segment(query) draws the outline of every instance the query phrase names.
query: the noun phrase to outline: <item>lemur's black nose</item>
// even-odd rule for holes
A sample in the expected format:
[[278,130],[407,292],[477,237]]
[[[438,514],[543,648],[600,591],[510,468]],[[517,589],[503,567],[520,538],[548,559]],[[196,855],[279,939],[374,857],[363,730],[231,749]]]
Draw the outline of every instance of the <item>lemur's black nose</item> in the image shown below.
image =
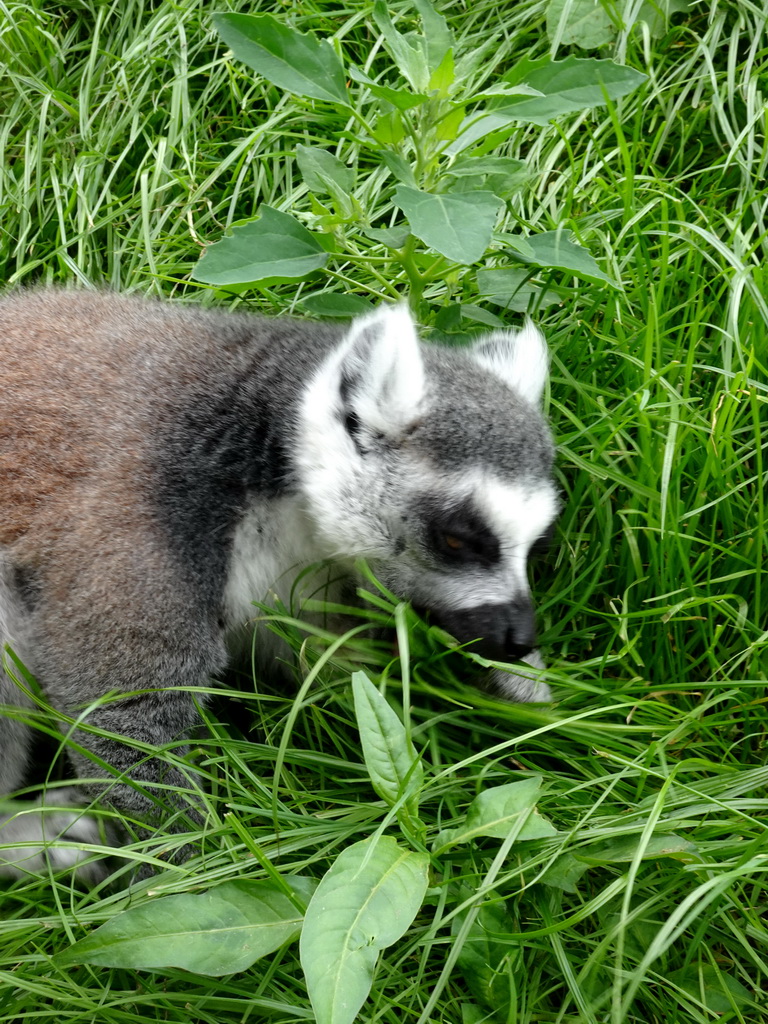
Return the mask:
[[469,608],[445,611],[433,609],[433,616],[440,626],[450,633],[461,643],[469,644],[471,650],[489,659],[503,661],[518,659],[534,650],[536,639],[534,610],[531,601],[526,596],[505,604],[488,603]]

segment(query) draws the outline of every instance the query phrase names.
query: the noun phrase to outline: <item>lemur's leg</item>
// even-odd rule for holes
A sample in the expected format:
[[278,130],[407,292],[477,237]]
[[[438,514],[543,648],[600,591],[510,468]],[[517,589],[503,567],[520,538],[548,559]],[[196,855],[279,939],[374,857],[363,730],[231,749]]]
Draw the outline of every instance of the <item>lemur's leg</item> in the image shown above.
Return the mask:
[[227,664],[223,624],[216,595],[201,594],[195,580],[195,567],[184,568],[149,515],[142,518],[128,501],[117,510],[104,493],[91,503],[81,502],[66,528],[58,530],[49,547],[36,591],[39,596],[32,615],[35,671],[51,704],[83,726],[74,731],[70,756],[89,796],[97,796],[122,813],[149,822],[160,822],[173,810],[195,805],[194,797],[174,796],[169,788],[194,789],[181,770],[151,755],[156,748],[179,742],[179,755],[184,753],[183,741],[198,720],[192,688],[204,685]]

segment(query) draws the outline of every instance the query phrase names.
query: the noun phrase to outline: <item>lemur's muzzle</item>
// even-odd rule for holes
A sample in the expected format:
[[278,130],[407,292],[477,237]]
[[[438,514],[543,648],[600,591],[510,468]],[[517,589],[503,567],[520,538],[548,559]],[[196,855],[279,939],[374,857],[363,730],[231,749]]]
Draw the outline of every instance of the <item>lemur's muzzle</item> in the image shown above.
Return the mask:
[[505,661],[518,659],[530,653],[535,648],[535,617],[532,603],[526,598],[521,598],[507,604],[484,604],[470,608],[447,611],[432,609],[434,620],[460,642],[469,644],[471,650],[491,660]]

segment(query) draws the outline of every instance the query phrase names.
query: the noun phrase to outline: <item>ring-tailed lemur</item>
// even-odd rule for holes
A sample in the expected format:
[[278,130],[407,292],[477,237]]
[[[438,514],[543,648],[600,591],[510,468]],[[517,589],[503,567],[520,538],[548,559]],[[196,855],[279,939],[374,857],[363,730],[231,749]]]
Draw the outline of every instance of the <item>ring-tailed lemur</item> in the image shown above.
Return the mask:
[[[460,641],[493,659],[538,661],[527,575],[527,552],[555,519],[557,500],[551,477],[553,445],[539,406],[548,371],[544,339],[530,321],[521,332],[497,332],[464,350],[420,343],[405,306],[388,307],[352,322],[351,327],[210,311],[114,294],[43,290],[10,294],[0,301],[0,634],[36,676],[52,705],[77,718],[89,706],[88,724],[154,747],[184,734],[196,723],[194,688],[225,668],[229,640],[254,613],[252,603],[276,588],[286,594],[299,568],[330,559],[338,576],[355,580],[355,559],[365,559],[385,586],[422,609]],[[151,818],[153,801],[119,778],[128,776],[151,792],[158,780],[159,764],[128,745],[82,730],[76,739],[118,776],[105,797],[121,810]],[[18,715],[0,714],[0,795],[23,783],[32,735]],[[517,701],[548,700],[547,685],[498,670],[494,677],[498,691]],[[0,844],[40,839],[42,815],[0,819]],[[24,704],[19,688],[0,669],[0,704]],[[2,859],[39,865],[30,847],[0,853]],[[260,645],[265,661],[275,656],[274,645],[265,634]],[[75,769],[89,774],[87,756],[72,752]],[[61,816],[49,820],[49,833],[67,825]],[[89,834],[86,818],[69,835]],[[100,703],[110,692],[131,696]],[[178,781],[165,765],[163,782]]]

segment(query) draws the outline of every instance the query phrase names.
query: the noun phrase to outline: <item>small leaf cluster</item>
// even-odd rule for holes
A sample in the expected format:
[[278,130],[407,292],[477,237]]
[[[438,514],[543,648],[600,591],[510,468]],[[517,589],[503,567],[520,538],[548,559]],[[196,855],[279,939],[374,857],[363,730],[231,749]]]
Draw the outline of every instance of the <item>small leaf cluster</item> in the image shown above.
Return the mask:
[[[343,848],[319,882],[305,875],[283,875],[269,864],[269,879],[226,881],[202,893],[152,897],[120,913],[55,957],[57,966],[80,964],[149,970],[173,967],[216,978],[248,969],[254,962],[299,939],[300,961],[317,1024],[353,1024],[370,993],[380,954],[408,934],[425,904],[439,899],[453,938],[452,957],[475,1001],[471,1012],[484,1019],[505,1019],[510,998],[506,973],[515,924],[497,890],[499,872],[508,870],[518,844],[556,842],[561,833],[535,806],[542,793],[543,775],[528,772],[517,780],[481,790],[452,828],[440,830],[430,842],[418,808],[437,778],[411,740],[408,726],[366,674],[358,670],[352,677],[354,711],[365,766],[372,787],[383,803],[384,818],[368,837]],[[550,856],[547,869],[526,882],[540,881],[553,893],[577,893],[580,877],[591,868],[665,857],[689,862],[697,857],[696,845],[672,832],[591,842],[577,851]],[[394,826],[400,830],[398,839],[386,832]],[[471,846],[471,856],[464,857],[459,850]]]
[[[522,126],[547,126],[553,118],[609,104],[637,88],[647,76],[607,59],[522,60],[494,82],[477,84],[483,51],[461,52],[445,19],[425,0],[414,0],[422,30],[399,31],[385,2],[373,4],[371,34],[380,39],[383,55],[374,47],[362,67],[340,56],[340,45],[300,32],[271,15],[215,14],[216,30],[238,59],[280,89],[306,101],[309,124],[328,105],[346,120],[347,130],[335,134],[336,151],[300,142],[294,152],[309,198],[309,209],[285,211],[262,204],[256,216],[234,227],[232,234],[209,246],[193,272],[199,281],[222,288],[267,287],[283,282],[332,280],[344,264],[346,282],[354,281],[356,267],[376,276],[382,299],[408,292],[412,304],[426,321],[437,307],[456,307],[454,314],[496,326],[499,319],[472,301],[485,292],[495,304],[521,310],[557,302],[561,296],[533,279],[539,271],[558,271],[564,280],[574,277],[603,286],[616,284],[565,228],[528,236],[515,221],[512,199],[527,185],[531,172],[524,161],[504,155],[504,143]],[[344,317],[366,309],[368,303],[351,288],[343,303],[323,289],[310,297],[310,312]],[[378,168],[387,181],[374,192],[360,183],[360,169]],[[468,286],[463,270],[483,261],[489,264]]]
[[[428,890],[430,869],[449,848],[484,836],[502,840],[507,850],[512,842],[545,838],[556,834],[555,828],[534,809],[542,780],[540,775],[486,790],[473,801],[460,828],[441,832],[429,853],[426,847],[426,827],[419,817],[419,801],[425,786],[425,767],[397,713],[363,671],[357,671],[352,678],[355,713],[366,767],[373,787],[390,812],[372,836],[344,848],[318,884],[306,876],[281,876],[273,870],[270,881],[228,881],[200,895],[186,894],[161,897],[125,910],[56,957],[61,967],[78,963],[145,969],[176,967],[216,977],[247,969],[252,963],[300,936],[300,958],[317,1024],[352,1024],[369,993],[380,952],[402,938],[418,914]],[[390,821],[400,825],[400,841],[382,832]]]

